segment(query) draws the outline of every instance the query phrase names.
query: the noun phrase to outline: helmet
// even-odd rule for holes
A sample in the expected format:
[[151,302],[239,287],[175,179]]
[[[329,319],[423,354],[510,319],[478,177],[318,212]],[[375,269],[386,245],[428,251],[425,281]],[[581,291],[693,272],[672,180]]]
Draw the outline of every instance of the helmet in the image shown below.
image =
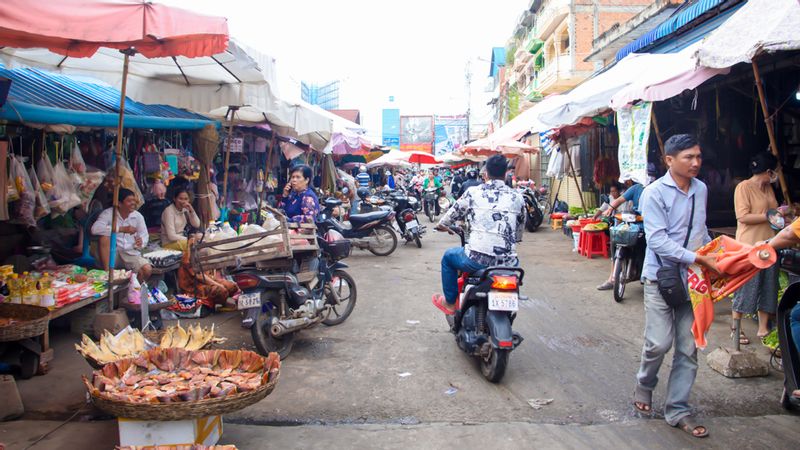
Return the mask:
[[357,193],[358,197],[362,200],[364,200],[370,195],[370,191],[369,188],[365,187],[361,187],[357,189]]
[[477,179],[478,175],[478,172],[475,170],[473,169],[468,171],[467,176],[470,179]]
[[360,166],[359,168],[359,172],[366,172],[367,170],[366,166]]

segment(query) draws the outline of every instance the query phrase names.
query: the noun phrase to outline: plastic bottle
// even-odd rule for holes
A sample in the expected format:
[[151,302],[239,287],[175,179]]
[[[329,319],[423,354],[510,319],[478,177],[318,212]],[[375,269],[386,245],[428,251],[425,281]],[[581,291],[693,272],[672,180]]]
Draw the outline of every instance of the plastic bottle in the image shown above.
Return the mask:
[[39,296],[38,291],[36,285],[36,281],[28,272],[24,272],[21,285],[22,297],[22,303],[30,305],[39,305]]
[[21,281],[18,274],[14,273],[8,281],[10,296],[9,294],[10,303],[21,304],[22,302],[22,297],[21,284],[20,286]]
[[46,272],[39,281],[39,295],[40,297],[39,302],[40,306],[46,307],[50,307],[55,306],[55,293],[52,287],[52,280]]
[[263,192],[264,186],[264,173],[262,169],[259,169],[257,176],[257,179],[255,185],[255,191],[259,193]]

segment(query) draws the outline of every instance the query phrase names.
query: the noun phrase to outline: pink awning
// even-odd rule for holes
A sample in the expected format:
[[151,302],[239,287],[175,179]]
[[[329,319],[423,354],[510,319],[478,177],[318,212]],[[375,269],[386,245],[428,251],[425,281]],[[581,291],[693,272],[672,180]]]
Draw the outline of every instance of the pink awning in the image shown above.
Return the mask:
[[3,0],[0,4],[0,45],[17,48],[44,48],[52,52],[71,57],[90,57],[101,47],[120,49],[135,48],[137,52],[149,58],[178,56],[195,57],[221,53],[226,50],[228,42],[227,20],[222,17],[205,16],[191,11],[153,3],[145,0],[112,1],[108,0],[63,0],[53,1]]

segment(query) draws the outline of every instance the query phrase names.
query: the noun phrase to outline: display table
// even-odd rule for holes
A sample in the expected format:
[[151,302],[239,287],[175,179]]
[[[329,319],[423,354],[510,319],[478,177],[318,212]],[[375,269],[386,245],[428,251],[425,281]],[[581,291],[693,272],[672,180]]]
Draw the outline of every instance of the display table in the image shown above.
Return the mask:
[[[102,295],[85,298],[76,302],[71,303],[58,308],[52,309],[49,314],[50,321],[87,306],[94,304],[107,299],[108,297],[108,292]],[[49,326],[42,337],[42,351],[45,352],[49,350]],[[113,286],[114,295],[127,289],[128,285],[127,281],[122,282],[124,283]]]

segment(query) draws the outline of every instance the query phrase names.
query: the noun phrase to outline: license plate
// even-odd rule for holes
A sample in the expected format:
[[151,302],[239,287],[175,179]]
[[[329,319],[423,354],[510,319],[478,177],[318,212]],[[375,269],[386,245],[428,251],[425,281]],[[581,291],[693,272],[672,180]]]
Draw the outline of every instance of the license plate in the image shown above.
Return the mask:
[[518,311],[518,294],[514,292],[504,292],[490,291],[488,295],[488,304],[489,310],[504,311]]
[[250,293],[248,294],[241,294],[238,299],[237,308],[240,310],[253,308],[261,306],[261,297],[260,293]]
[[419,224],[417,220],[413,220],[406,222],[406,227],[410,229],[416,228],[419,227]]

